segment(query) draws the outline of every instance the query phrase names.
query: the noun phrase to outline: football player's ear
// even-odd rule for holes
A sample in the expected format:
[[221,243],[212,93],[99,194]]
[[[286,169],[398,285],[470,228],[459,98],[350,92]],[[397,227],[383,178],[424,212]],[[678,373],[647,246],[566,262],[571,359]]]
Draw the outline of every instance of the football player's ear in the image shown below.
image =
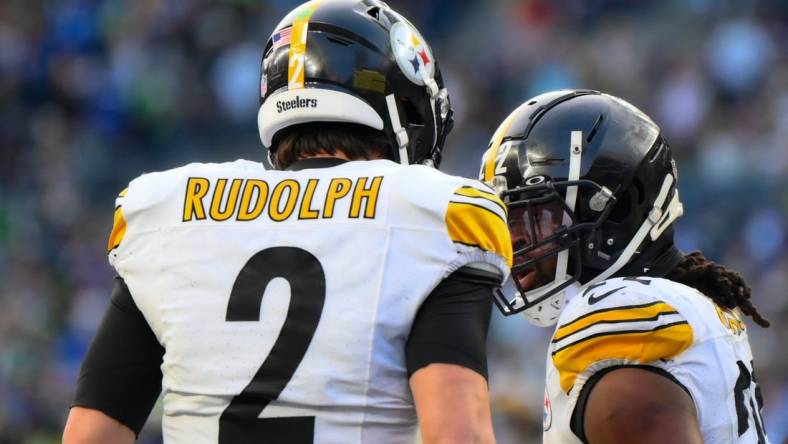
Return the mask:
[[696,409],[690,395],[677,383],[657,372],[636,367],[624,367],[605,373],[592,387],[585,407],[583,429],[589,444],[620,444],[636,442],[642,444],[703,444],[699,427]]

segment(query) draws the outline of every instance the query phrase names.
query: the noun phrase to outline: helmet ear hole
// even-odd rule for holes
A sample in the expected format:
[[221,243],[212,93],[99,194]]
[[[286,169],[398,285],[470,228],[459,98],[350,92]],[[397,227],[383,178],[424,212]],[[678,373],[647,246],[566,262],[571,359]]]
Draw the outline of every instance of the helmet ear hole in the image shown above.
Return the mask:
[[643,185],[641,181],[637,176],[633,180],[632,184],[634,188],[637,193],[636,200],[638,206],[640,206],[644,203],[645,199],[645,190]]
[[632,203],[635,197],[632,192],[637,193],[637,191],[632,189],[634,187],[629,187],[615,203],[608,218],[609,221],[617,223],[622,223],[630,216],[633,208]]
[[646,198],[644,185],[639,178],[635,177],[632,182],[615,204],[607,220],[617,223],[622,223],[632,216],[632,212],[637,210],[643,206]]
[[400,98],[400,102],[406,115],[407,123],[411,125],[424,125],[424,121],[421,115],[418,111],[413,102],[406,97]]

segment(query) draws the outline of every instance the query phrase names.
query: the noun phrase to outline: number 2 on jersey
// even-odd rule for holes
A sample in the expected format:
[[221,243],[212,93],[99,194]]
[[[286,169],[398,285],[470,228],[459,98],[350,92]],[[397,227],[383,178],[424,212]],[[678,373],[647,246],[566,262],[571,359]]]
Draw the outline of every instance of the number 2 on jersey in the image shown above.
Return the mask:
[[270,443],[312,444],[315,416],[268,418],[258,418],[268,404],[277,399],[294,374],[307,350],[319,323],[325,299],[325,276],[322,266],[316,257],[303,249],[292,247],[274,247],[257,252],[241,270],[233,286],[227,307],[226,322],[260,322],[260,309],[265,289],[273,279],[280,277],[288,280],[291,290],[289,308],[282,328],[269,354],[250,382],[239,395],[235,396],[222,414],[219,421],[219,444],[232,444],[262,441]]

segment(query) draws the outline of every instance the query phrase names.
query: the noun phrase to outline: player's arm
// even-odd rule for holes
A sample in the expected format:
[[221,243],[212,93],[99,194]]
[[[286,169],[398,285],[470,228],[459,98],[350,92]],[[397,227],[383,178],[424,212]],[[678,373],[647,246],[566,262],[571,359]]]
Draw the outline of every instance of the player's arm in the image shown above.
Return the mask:
[[488,391],[486,380],[472,370],[457,365],[435,363],[420,370],[410,379],[418,416],[423,444],[480,443],[495,443],[491,422]]
[[115,443],[121,444],[128,443],[133,443],[135,440],[135,433],[128,427],[100,411],[81,407],[72,407],[69,413],[62,441],[65,444],[92,444]]
[[491,443],[495,441],[492,426],[487,380],[486,341],[492,306],[492,291],[500,284],[501,276],[497,274],[465,267],[445,279],[428,297],[420,309],[410,333],[406,348],[408,371],[424,444],[451,443]]
[[587,383],[589,392],[584,411],[584,429],[587,440],[590,444],[603,443],[615,444],[636,442],[644,444],[662,444],[667,442],[681,444],[702,444],[702,439],[692,398],[679,384],[650,367],[624,367],[598,373]]
[[142,428],[161,390],[161,366],[164,350],[134,302],[124,282],[119,278],[105,315],[84,359],[77,385],[76,393],[63,435],[63,442],[67,444],[78,443],[131,443]]

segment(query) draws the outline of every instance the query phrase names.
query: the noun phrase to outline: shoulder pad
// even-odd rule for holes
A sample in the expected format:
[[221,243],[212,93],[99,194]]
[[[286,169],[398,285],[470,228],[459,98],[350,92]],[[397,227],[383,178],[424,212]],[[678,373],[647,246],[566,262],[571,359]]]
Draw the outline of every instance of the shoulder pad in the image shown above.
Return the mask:
[[498,196],[490,189],[479,181],[464,180],[462,184],[453,191],[446,210],[445,221],[448,235],[455,244],[477,248],[486,252],[494,253],[505,261],[507,268],[512,266],[512,245],[507,223],[507,209]]
[[661,299],[655,290],[649,287],[650,280],[646,278],[625,278],[610,280],[591,286],[570,301],[563,313],[550,344],[551,360],[559,372],[561,388],[569,392],[577,376],[596,363],[610,361],[615,364],[627,364],[634,365],[670,359],[686,350],[693,343],[693,331],[686,318],[672,306]]
[[158,224],[162,219],[158,213],[161,207],[160,203],[172,198],[177,193],[180,197],[181,190],[179,186],[182,178],[186,176],[195,163],[182,167],[165,171],[144,174],[132,180],[127,188],[120,192],[116,200],[113,221],[113,226],[108,240],[107,249],[111,262],[121,249],[125,239],[127,244],[130,235],[148,229],[153,225]]

